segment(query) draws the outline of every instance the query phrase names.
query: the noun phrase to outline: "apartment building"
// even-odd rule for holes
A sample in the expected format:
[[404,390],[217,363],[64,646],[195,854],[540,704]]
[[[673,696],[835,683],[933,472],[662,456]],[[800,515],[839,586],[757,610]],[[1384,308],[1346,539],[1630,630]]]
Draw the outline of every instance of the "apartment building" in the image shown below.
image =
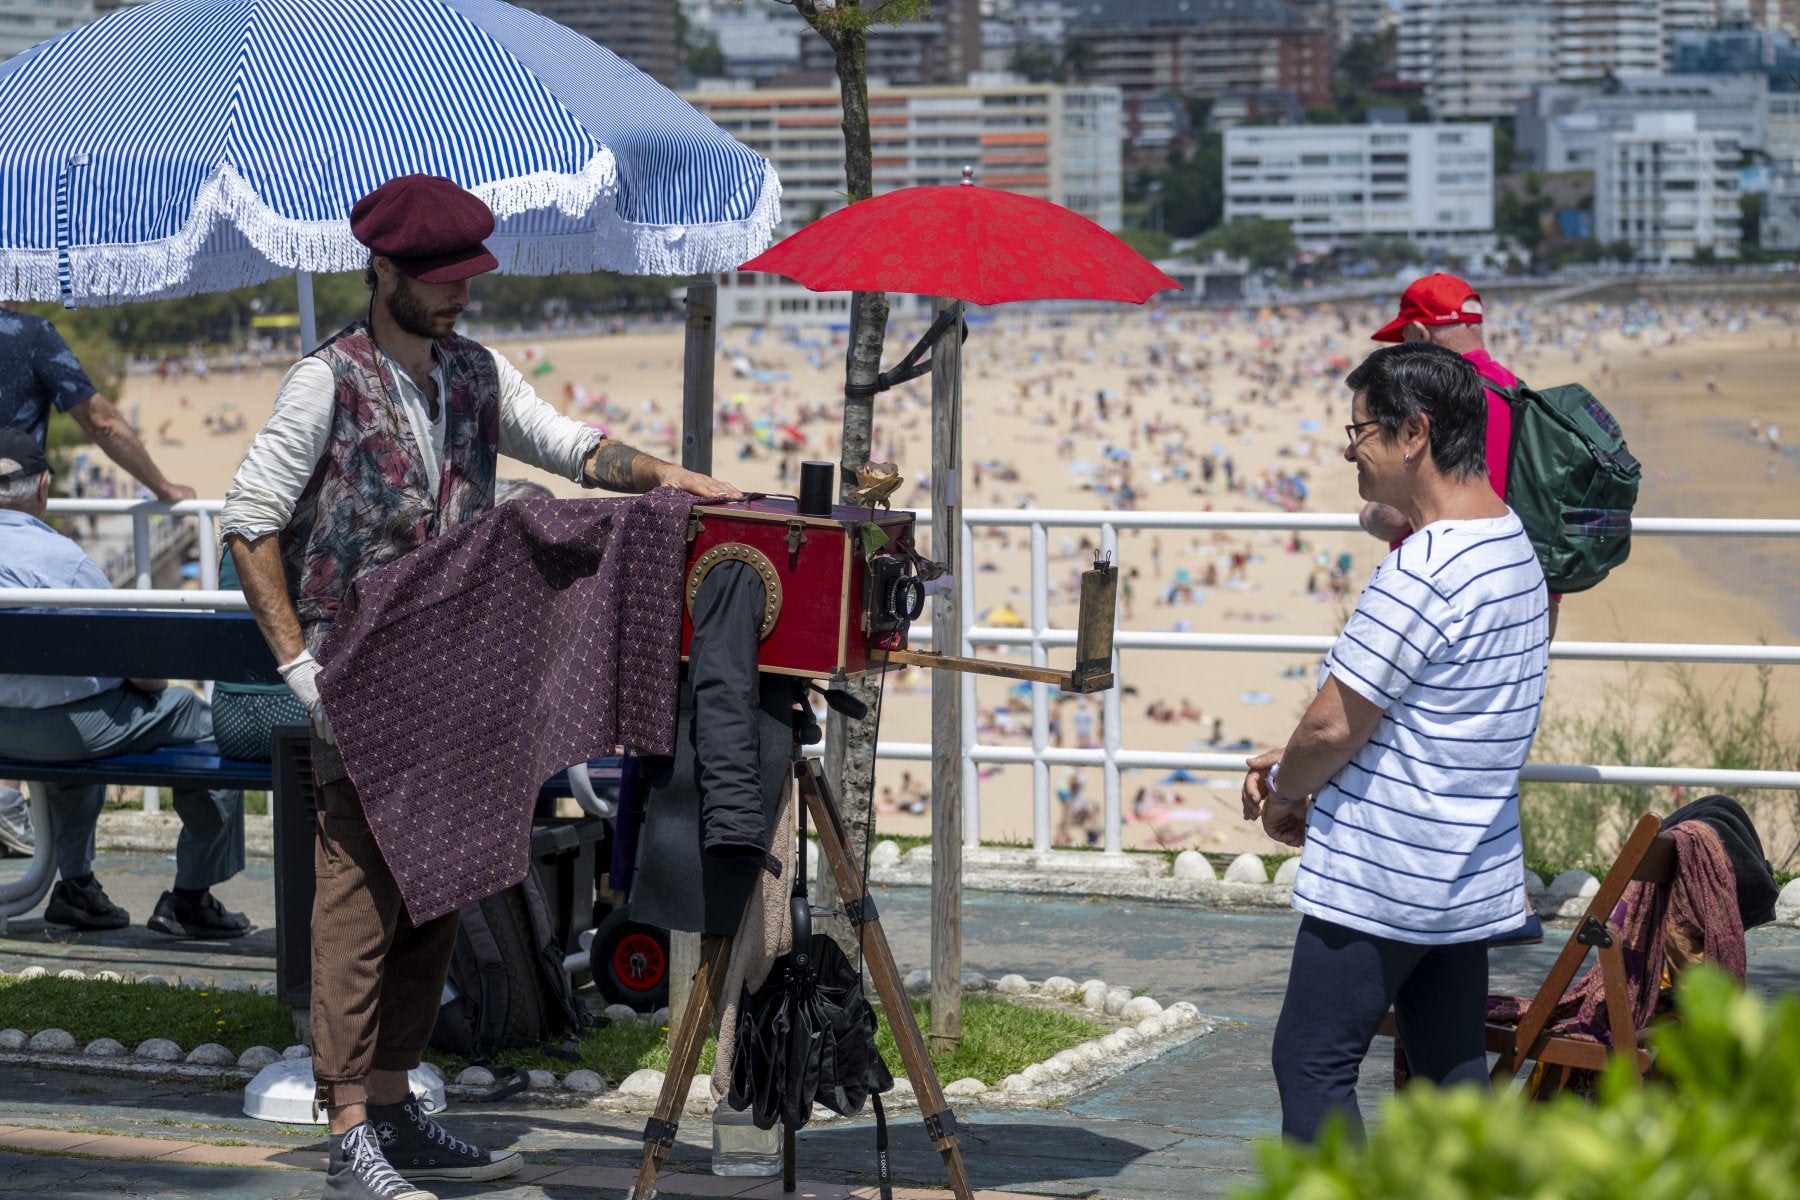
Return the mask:
[[676,5],[674,0],[514,0],[521,7],[530,9],[591,38],[666,86],[674,86],[680,62],[676,36]]
[[10,58],[39,43],[93,19],[96,14],[93,0],[0,0],[0,60]]
[[1427,84],[1427,100],[1435,118],[1506,118],[1537,83],[1592,81],[1616,75],[1654,75],[1669,68],[1673,32],[1713,28],[1720,0],[1402,0],[1397,47],[1399,77]]
[[1327,23],[1308,19],[1304,11],[1285,0],[1088,0],[1076,8],[1066,36],[1081,49],[1076,57],[1083,80],[1117,86],[1126,97],[1167,94],[1214,97],[1230,92],[1291,89],[1307,107],[1329,104],[1334,34]]
[[1640,260],[1656,262],[1690,261],[1705,249],[1721,259],[1738,257],[1740,234],[1739,182],[1741,146],[1732,133],[1700,129],[1694,112],[1639,113],[1630,129],[1611,133],[1596,168],[1595,235],[1604,242],[1626,242]]
[[1349,246],[1367,237],[1403,237],[1428,250],[1457,256],[1483,253],[1493,247],[1493,127],[1483,124],[1359,125],[1237,128],[1225,131],[1225,217],[1258,216],[1289,222],[1301,248],[1321,252]]
[[1522,167],[1548,171],[1595,170],[1614,133],[1633,130],[1637,116],[1650,112],[1691,112],[1700,131],[1727,134],[1744,149],[1763,150],[1771,145],[1771,97],[1766,79],[1760,75],[1672,75],[1620,76],[1595,84],[1541,84],[1519,108],[1515,128],[1515,147]]
[[1397,77],[1425,84],[1428,107],[1436,119],[1493,119],[1509,116],[1536,84],[1555,78],[1556,30],[1554,6],[1534,0],[1407,0],[1401,12],[1397,42]]
[[[908,186],[960,184],[964,165],[974,167],[976,183],[1051,200],[1113,230],[1122,225],[1122,97],[1116,87],[1010,84],[871,89],[874,191],[878,194]],[[842,206],[845,187],[842,117],[836,88],[746,90],[720,87],[689,92],[683,96],[727,132],[771,160],[782,182],[783,235]],[[720,319],[728,323],[804,322],[847,319],[847,296],[817,295],[771,276],[739,275],[723,281]]]

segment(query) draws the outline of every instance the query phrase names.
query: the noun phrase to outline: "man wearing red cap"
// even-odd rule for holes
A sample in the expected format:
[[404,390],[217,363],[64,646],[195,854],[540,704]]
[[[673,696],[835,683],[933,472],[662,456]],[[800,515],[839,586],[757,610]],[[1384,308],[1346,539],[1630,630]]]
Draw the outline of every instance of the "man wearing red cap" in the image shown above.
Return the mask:
[[[1481,297],[1464,279],[1445,273],[1434,273],[1413,281],[1403,293],[1398,315],[1372,335],[1372,340],[1389,343],[1426,342],[1454,351],[1470,363],[1483,379],[1500,388],[1515,387],[1519,378],[1488,353],[1482,332],[1483,308]],[[1488,410],[1486,453],[1489,480],[1499,497],[1505,499],[1513,420],[1511,404],[1491,386],[1486,391]],[[1360,518],[1363,529],[1395,546],[1412,532],[1405,516],[1396,509],[1371,501],[1364,506]],[[1550,594],[1549,629],[1553,638],[1562,597]]]
[[220,522],[252,610],[287,682],[313,721],[312,760],[319,798],[311,1005],[317,1099],[331,1123],[325,1200],[435,1200],[411,1180],[497,1180],[523,1165],[517,1152],[486,1153],[448,1134],[411,1099],[407,1073],[419,1063],[439,1007],[457,926],[456,913],[413,926],[319,707],[318,651],[353,579],[492,509],[497,455],[505,454],[590,486],[635,493],[666,485],[707,497],[740,495],[733,486],[654,458],[555,412],[505,358],[453,331],[469,300],[469,279],[499,266],[484,244],[496,222],[484,202],[445,178],[413,174],[390,181],[356,202],[351,231],[368,249],[369,319],[348,326],[291,369],[229,492]]

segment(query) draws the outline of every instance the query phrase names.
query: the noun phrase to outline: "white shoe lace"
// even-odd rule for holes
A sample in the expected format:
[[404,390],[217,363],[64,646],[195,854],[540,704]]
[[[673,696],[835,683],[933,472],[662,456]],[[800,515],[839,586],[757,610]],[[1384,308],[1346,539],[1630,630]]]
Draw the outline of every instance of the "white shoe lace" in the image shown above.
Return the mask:
[[421,1106],[414,1100],[406,1104],[405,1110],[420,1130],[438,1144],[456,1154],[474,1158],[484,1158],[483,1153],[473,1146],[453,1136],[443,1127],[426,1115]]
[[386,1159],[382,1153],[372,1127],[365,1123],[345,1135],[344,1148],[351,1161],[352,1170],[361,1177],[370,1190],[383,1197],[390,1197],[413,1191],[411,1187]]

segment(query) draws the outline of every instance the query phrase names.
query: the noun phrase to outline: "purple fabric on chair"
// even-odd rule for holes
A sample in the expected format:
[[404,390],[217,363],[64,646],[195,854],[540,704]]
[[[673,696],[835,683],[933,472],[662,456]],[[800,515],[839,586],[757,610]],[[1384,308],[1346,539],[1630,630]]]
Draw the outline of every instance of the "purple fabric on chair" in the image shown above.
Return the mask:
[[645,754],[671,754],[676,714],[687,519],[694,497],[662,487],[635,499],[515,500],[356,580],[320,654],[325,711],[374,835],[417,924],[517,884],[528,871],[531,815],[541,783],[572,763],[610,754],[620,745]]

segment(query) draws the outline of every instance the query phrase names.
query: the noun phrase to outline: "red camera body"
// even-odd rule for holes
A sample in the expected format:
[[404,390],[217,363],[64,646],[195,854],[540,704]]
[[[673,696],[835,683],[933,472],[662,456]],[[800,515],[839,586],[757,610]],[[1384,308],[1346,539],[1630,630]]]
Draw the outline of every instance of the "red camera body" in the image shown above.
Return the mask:
[[758,658],[762,671],[820,679],[883,670],[882,650],[905,650],[907,627],[923,594],[913,569],[914,514],[835,505],[830,516],[800,514],[793,500],[767,498],[727,504],[695,506],[691,512],[681,649],[685,660],[693,637],[691,615],[694,598],[707,573],[723,561],[748,563],[764,580],[766,602]]

